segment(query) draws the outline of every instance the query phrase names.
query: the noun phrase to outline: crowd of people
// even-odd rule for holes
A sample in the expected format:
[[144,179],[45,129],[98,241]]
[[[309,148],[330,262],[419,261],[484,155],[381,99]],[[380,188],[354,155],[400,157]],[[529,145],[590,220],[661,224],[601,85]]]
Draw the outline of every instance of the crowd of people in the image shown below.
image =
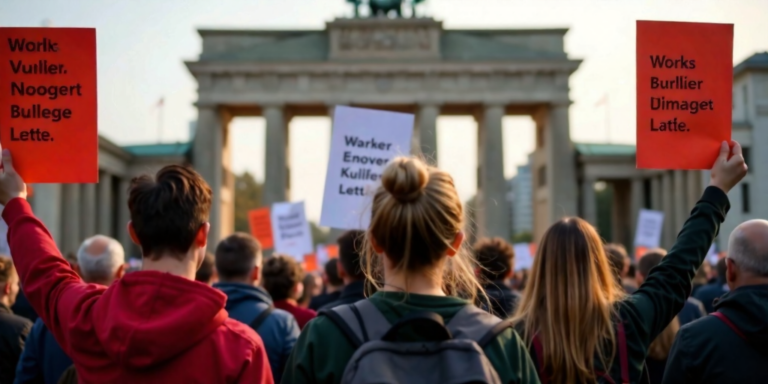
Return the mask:
[[723,143],[708,186],[669,251],[655,248],[634,261],[620,244],[604,244],[594,227],[578,217],[567,217],[553,224],[542,237],[531,268],[523,275],[515,273],[513,247],[502,238],[481,238],[471,248],[465,240],[465,212],[450,175],[415,158],[399,157],[389,164],[373,197],[370,227],[363,231],[348,231],[338,238],[339,256],[325,264],[321,275],[305,272],[293,257],[277,254],[265,255],[257,239],[239,232],[222,240],[207,254],[211,189],[195,171],[181,166],[164,167],[155,175],[135,178],[129,191],[130,237],[142,250],[141,270],[127,273],[123,248],[118,241],[101,235],[86,239],[71,262],[62,257],[48,231],[26,202],[26,186],[14,170],[11,154],[3,150],[0,195],[12,258],[0,256],[0,383],[445,383],[768,383],[764,365],[768,360],[768,220],[743,222],[730,234],[728,255],[711,271],[702,263],[729,209],[728,191],[744,177],[747,168],[738,143]]

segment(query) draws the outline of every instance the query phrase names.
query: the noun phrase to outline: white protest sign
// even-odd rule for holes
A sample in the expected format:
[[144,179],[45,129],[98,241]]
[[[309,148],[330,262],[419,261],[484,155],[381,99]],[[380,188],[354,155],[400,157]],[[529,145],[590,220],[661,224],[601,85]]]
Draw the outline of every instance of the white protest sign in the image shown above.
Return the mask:
[[713,243],[710,248],[707,254],[706,259],[711,265],[716,265],[719,260],[719,255],[716,251],[716,247],[714,243]]
[[324,193],[320,225],[340,229],[366,229],[370,222],[372,197],[380,182],[381,174],[390,160],[399,155],[409,155],[415,116],[410,114],[337,106],[334,113],[331,149]]
[[514,270],[518,271],[532,268],[533,262],[533,258],[531,252],[531,248],[530,244],[526,243],[518,243],[513,245],[515,256],[514,260],[515,266]]
[[306,219],[304,202],[298,202],[294,203],[286,202],[281,203],[276,203],[272,205],[270,214],[274,241],[274,248],[275,252],[285,254],[293,257],[300,262],[303,262],[303,256],[312,253],[313,249],[311,232],[309,224]]
[[641,209],[639,212],[635,240],[635,245],[650,248],[656,248],[660,247],[661,238],[664,219],[664,213],[660,211]]
[[330,258],[328,253],[327,246],[322,244],[318,244],[316,247],[316,252],[317,262],[318,266],[324,265],[328,262]]

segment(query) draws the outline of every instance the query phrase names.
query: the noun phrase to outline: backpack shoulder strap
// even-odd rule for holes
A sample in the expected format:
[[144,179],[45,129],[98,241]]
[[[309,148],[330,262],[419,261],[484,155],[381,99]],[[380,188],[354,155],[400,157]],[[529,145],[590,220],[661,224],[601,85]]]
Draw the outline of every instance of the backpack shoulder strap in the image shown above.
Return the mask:
[[258,329],[267,318],[271,315],[274,310],[274,307],[270,305],[269,307],[265,309],[251,322],[249,326],[255,331],[259,330]]
[[538,374],[541,384],[549,384],[549,377],[544,368],[543,351],[543,347],[540,339],[538,333],[533,336],[532,340],[532,344],[536,358],[536,362]]
[[629,376],[629,370],[628,353],[626,335],[625,328],[623,320],[619,319],[617,326],[618,340],[618,352],[620,360],[621,374],[622,383],[630,383]]
[[455,314],[447,326],[454,338],[467,339],[474,340],[482,349],[508,328],[511,328],[513,324],[510,320],[503,320],[471,304],[465,307]]
[[726,315],[721,312],[713,312],[711,315],[717,318],[727,325],[729,327],[742,339],[746,340],[746,336],[743,333]]
[[318,314],[328,317],[344,333],[356,349],[366,342],[381,339],[388,331],[391,325],[379,310],[368,300],[363,300],[349,305],[343,305],[328,309],[322,309]]

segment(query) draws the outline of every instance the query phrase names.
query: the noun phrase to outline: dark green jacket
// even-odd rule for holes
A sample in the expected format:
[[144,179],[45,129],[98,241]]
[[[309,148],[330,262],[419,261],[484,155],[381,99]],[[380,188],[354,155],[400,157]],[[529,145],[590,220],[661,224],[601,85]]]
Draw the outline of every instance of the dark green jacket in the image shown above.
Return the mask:
[[684,326],[679,332],[670,354],[663,383],[677,384],[694,383],[768,383],[768,285],[757,285],[741,287],[727,294],[716,303],[715,309],[727,317],[745,337],[745,340],[721,320],[711,315]]
[[[633,384],[640,381],[649,346],[656,337],[673,319],[683,307],[691,291],[693,277],[703,261],[729,209],[729,202],[726,194],[717,187],[708,187],[694,208],[679,234],[675,244],[659,265],[652,269],[647,278],[640,288],[621,302],[617,303],[619,315],[624,323],[627,345],[627,354],[629,365],[629,379]],[[621,383],[621,370],[618,353],[608,371],[615,382]],[[596,371],[607,371],[602,367],[597,366]],[[531,347],[531,356],[535,357],[535,353]]]
[[[331,320],[322,315],[307,324],[292,352],[282,379],[282,384],[334,384],[339,383],[348,362],[355,351],[348,339]],[[534,366],[521,340],[514,330],[510,329],[501,334],[495,342],[489,344],[485,349],[485,353],[504,383],[539,383]],[[452,297],[443,297],[391,292],[378,292],[369,299],[382,313],[393,324],[403,316],[416,311],[430,311],[441,315],[447,323],[460,310],[469,303],[464,300]]]

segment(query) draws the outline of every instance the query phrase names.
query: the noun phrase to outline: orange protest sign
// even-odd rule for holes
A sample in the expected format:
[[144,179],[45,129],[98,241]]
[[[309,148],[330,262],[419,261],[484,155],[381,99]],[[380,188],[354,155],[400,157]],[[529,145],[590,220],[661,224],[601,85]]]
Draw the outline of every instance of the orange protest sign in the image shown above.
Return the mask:
[[635,259],[638,260],[644,256],[648,251],[647,247],[641,246],[636,246],[635,249]]
[[718,155],[722,141],[730,141],[732,125],[732,78],[733,24],[717,24],[647,21],[636,21],[637,119],[636,123],[637,149],[636,164],[638,168],[663,169],[710,169]]
[[336,244],[326,245],[326,251],[328,255],[329,259],[339,258],[339,246]]
[[318,270],[317,259],[316,254],[312,253],[314,254],[309,254],[304,256],[304,268],[306,272],[313,272]]
[[0,28],[0,55],[4,60],[0,65],[0,144],[12,151],[15,168],[26,182],[57,183],[98,183],[98,156],[96,70],[96,40],[95,29],[75,28]]
[[262,249],[270,249],[274,246],[269,206],[263,208],[255,209],[248,212],[249,225],[251,230],[251,234],[258,240],[262,247]]

